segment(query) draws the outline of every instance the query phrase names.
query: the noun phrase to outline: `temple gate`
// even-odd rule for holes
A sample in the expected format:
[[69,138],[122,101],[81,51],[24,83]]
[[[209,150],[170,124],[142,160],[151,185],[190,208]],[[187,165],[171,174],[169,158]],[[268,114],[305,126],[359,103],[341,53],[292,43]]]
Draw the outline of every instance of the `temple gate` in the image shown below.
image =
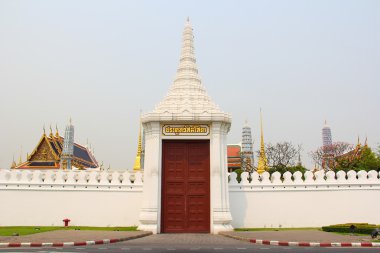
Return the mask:
[[198,75],[193,43],[193,30],[188,19],[184,29],[180,61],[176,77],[166,97],[156,107],[152,112],[143,114],[141,118],[145,134],[144,180],[142,205],[139,229],[160,233],[184,232],[215,233],[232,230],[228,194],[228,187],[226,137],[230,129],[231,119],[229,114],[222,112],[207,94]]

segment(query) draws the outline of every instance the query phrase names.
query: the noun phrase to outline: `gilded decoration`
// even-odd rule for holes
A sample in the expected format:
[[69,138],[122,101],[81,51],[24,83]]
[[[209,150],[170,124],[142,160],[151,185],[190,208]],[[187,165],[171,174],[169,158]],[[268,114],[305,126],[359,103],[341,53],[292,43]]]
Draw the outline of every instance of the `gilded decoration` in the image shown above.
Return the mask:
[[162,131],[163,135],[170,136],[205,136],[209,135],[209,126],[207,125],[198,125],[200,124],[194,125],[189,125],[183,124],[177,125],[173,124],[175,125],[165,125],[162,127]]
[[52,150],[47,140],[48,139],[44,139],[37,148],[37,150],[31,157],[30,161],[56,161],[60,159],[57,159],[56,155],[54,155]]

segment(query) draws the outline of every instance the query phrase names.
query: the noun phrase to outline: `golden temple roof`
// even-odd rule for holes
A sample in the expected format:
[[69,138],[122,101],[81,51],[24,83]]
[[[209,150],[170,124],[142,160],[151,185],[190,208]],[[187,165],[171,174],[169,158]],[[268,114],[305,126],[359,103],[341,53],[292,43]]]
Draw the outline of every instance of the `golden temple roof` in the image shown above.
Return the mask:
[[[60,169],[60,159],[63,147],[64,138],[59,135],[58,129],[56,129],[56,133],[54,136],[51,126],[49,136],[46,135],[44,126],[44,131],[38,143],[30,155],[27,155],[27,158],[25,162],[22,162],[21,156],[19,163],[15,166],[12,165],[13,169]],[[74,156],[72,162],[74,167],[81,169],[90,168],[97,168],[98,164],[96,160],[90,150],[83,146],[76,143],[74,143]]]

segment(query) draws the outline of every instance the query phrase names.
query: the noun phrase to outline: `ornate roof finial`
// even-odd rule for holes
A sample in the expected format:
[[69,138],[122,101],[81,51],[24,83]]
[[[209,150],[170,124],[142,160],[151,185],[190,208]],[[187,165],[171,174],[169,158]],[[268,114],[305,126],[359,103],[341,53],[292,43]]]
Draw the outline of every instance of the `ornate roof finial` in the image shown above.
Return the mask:
[[51,123],[50,126],[50,132],[49,136],[52,137],[53,137],[53,133]]
[[11,166],[11,170],[12,169],[16,168],[17,164],[16,166],[15,157],[15,156],[13,153],[13,158]]
[[364,146],[368,147],[366,146],[368,146],[367,140],[367,137],[366,135]]
[[45,123],[43,126],[43,135],[46,136],[46,134]]
[[260,175],[261,174],[266,171],[268,166],[267,163],[268,163],[267,160],[265,152],[265,147],[263,133],[262,115],[262,111],[260,107],[260,120],[261,132],[260,149],[260,154],[258,163],[258,167],[257,171]]
[[22,145],[21,147],[19,159],[19,166],[22,162]]
[[139,128],[138,143],[138,147],[137,152],[133,169],[135,171],[140,171],[141,169],[141,161],[142,147],[141,126],[141,115],[140,117]]
[[69,124],[72,125],[72,120],[71,115],[69,119]]
[[58,138],[59,137],[59,133],[58,128],[56,123],[56,137]]
[[190,22],[189,16],[188,16],[186,21],[189,22]]

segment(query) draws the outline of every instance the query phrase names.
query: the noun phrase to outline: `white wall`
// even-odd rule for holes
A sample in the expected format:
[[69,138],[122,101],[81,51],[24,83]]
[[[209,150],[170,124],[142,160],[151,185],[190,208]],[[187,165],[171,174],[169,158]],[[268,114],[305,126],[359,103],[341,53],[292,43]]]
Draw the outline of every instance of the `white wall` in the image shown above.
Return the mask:
[[252,183],[248,182],[246,173],[242,174],[243,180],[240,184],[236,182],[236,174],[231,172],[230,189],[230,205],[233,218],[233,224],[234,228],[267,227],[319,227],[325,225],[353,222],[364,222],[376,224],[380,224],[380,205],[379,201],[380,187],[380,182],[377,171],[366,172],[362,171],[357,174],[353,171],[346,173],[339,171],[335,177],[335,173],[329,171],[326,176],[323,172],[315,173],[315,179],[310,171],[305,174],[305,180],[301,180],[302,174],[298,172],[294,175],[286,172],[283,182],[280,178],[280,174],[274,173],[270,178],[268,173],[264,173],[262,181],[258,180],[258,175],[254,173]]
[[34,171],[0,170],[0,197],[1,201],[0,214],[0,226],[22,225],[24,226],[49,225],[61,226],[63,218],[70,218],[71,225],[94,226],[131,226],[138,225],[138,217],[140,209],[142,190],[141,173],[131,176],[135,177],[134,184],[130,180],[131,175],[127,172],[122,173],[116,172],[72,172]]
[[[311,227],[350,222],[364,222],[380,224],[380,183],[379,174],[374,171],[367,173],[363,171],[358,173],[352,171],[347,173],[340,172],[335,175],[332,171],[326,174],[319,172],[314,175],[310,172],[305,173],[303,181],[301,173],[297,172],[293,175],[289,173],[284,174],[284,181],[277,172],[271,176],[267,173],[263,173],[260,179],[257,173],[252,174],[253,182],[248,182],[246,173],[241,174],[243,179],[241,183],[236,183],[236,173],[231,173],[229,186],[230,206],[234,227]],[[41,225],[63,225],[62,219],[67,218],[72,220],[71,225],[96,226],[129,226],[138,225],[142,199],[142,177],[140,173],[135,174],[115,172],[92,172],[34,171],[0,170],[0,226],[23,225],[36,226]]]

